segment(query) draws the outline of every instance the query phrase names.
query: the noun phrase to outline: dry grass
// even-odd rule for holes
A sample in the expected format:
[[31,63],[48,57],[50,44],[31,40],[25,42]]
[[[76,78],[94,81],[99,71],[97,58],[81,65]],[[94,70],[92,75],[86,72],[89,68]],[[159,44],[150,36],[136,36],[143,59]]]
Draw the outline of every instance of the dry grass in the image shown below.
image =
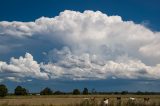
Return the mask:
[[[101,102],[103,99],[104,98],[110,98],[109,101],[109,106],[160,106],[160,95],[52,95],[48,96],[8,96],[3,99],[0,99],[0,106],[100,106]],[[143,97],[149,97],[150,99],[150,101],[148,103],[144,103]],[[134,102],[129,102],[128,99],[130,97],[135,97],[136,99],[136,101]],[[84,98],[92,98],[94,97],[96,98],[95,101],[88,100],[84,100]],[[116,97],[122,97],[121,102],[117,103],[119,102],[116,100]]]

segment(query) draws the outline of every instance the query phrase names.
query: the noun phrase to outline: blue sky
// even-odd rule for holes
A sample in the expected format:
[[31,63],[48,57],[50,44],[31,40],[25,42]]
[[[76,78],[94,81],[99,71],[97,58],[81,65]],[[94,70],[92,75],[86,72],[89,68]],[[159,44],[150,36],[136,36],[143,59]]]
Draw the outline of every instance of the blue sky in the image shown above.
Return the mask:
[[[67,91],[77,88],[83,89],[85,87],[105,91],[120,91],[124,90],[135,91],[139,90],[146,91],[159,91],[160,83],[159,84],[160,76],[159,77],[160,62],[159,55],[160,57],[160,25],[159,21],[160,17],[160,6],[159,8],[160,1],[156,0],[120,0],[122,1],[114,0],[55,0],[1,0],[0,3],[0,74],[0,82],[6,84],[12,92],[15,85],[22,85],[28,88],[30,91],[37,92],[41,89],[47,86],[53,89],[57,89]],[[132,88],[136,86],[136,90]]]
[[99,0],[101,1],[93,0],[76,0],[78,1],[72,0],[46,0],[48,1],[42,0],[20,0],[22,1],[16,0],[11,0],[13,1],[7,0],[1,0],[0,13],[1,11],[0,18],[1,21],[7,20],[10,21],[16,21],[14,20],[21,21],[32,21],[42,16],[51,17],[57,16],[59,13],[67,9],[68,10],[72,10],[84,12],[82,11],[87,10],[92,10],[96,11],[98,10],[108,14],[109,15],[120,15],[125,20],[132,20],[135,22],[139,23],[144,22],[142,21],[148,22],[152,25],[150,25],[151,29],[153,26],[153,30],[160,30],[160,25],[158,21],[159,21],[160,15],[158,14],[160,10],[159,6],[160,2],[159,0],[151,0],[153,1],[147,0],[129,0],[131,1],[125,0],[120,0],[122,1],[114,0]]

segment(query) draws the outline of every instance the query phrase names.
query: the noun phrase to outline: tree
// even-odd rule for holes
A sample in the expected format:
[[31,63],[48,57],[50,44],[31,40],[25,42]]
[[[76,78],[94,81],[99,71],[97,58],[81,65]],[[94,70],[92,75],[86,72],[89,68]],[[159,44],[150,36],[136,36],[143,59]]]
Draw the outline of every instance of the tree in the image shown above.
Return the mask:
[[52,95],[53,93],[51,89],[47,87],[41,91],[40,94],[41,95]]
[[84,95],[88,95],[88,89],[86,88],[84,88],[83,93]]
[[124,95],[128,94],[128,91],[122,91],[121,94]]
[[0,87],[0,97],[5,97],[7,95],[8,91],[7,87],[3,84],[1,84]]
[[14,94],[17,95],[27,95],[28,93],[28,91],[24,88],[20,86],[17,86],[15,89],[15,90]]
[[79,95],[80,93],[79,89],[74,89],[73,92],[74,95]]

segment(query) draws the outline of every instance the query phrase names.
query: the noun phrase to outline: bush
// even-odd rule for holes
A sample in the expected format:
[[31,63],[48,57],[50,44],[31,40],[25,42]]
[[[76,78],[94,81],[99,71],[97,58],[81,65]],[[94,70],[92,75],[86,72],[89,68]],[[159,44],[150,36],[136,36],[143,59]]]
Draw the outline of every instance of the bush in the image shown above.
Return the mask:
[[0,97],[5,97],[7,95],[8,91],[7,87],[5,85],[1,84],[0,87]]
[[79,89],[74,89],[73,92],[74,95],[79,95],[80,93]]
[[53,93],[51,89],[47,87],[41,91],[40,94],[41,95],[52,95]]
[[88,89],[86,88],[84,88],[83,93],[84,95],[88,95]]

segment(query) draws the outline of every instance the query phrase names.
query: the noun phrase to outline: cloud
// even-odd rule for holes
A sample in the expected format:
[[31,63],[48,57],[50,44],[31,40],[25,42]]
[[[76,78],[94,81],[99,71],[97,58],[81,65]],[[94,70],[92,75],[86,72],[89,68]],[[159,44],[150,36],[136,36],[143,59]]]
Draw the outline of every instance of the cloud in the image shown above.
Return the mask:
[[[148,52],[148,49],[152,51],[150,48],[152,48],[154,40],[157,40],[158,46],[160,40],[158,32],[154,32],[140,24],[136,24],[131,21],[123,21],[120,16],[108,16],[104,14],[99,11],[94,12],[92,11],[85,11],[82,13],[79,12],[66,10],[66,11],[60,13],[60,15],[53,18],[42,17],[38,19],[33,22],[19,22],[15,21],[11,22],[4,21],[0,22],[0,30],[2,37],[7,39],[6,43],[10,37],[12,37],[12,43],[13,39],[18,39],[22,47],[27,45],[28,39],[34,39],[33,43],[42,42],[46,41],[55,48],[55,44],[62,46],[67,46],[73,50],[76,49],[75,52],[90,52],[94,53],[101,52],[101,47],[106,47],[108,52],[113,51],[111,52],[125,53],[133,57],[143,59],[149,57],[145,51],[146,46],[152,46],[147,49]],[[157,56],[158,48],[157,52],[153,52],[152,55]],[[17,42],[13,42],[12,44],[14,44]],[[160,60],[157,61],[160,62]]]
[[33,56],[31,54],[27,53],[26,53],[24,57],[20,56],[22,57],[19,57],[19,59],[14,59],[16,58],[12,57],[9,64],[8,64],[5,62],[0,61],[0,69],[1,77],[4,77],[9,80],[20,81],[20,78],[31,77],[31,78],[35,78],[48,79],[48,75],[46,73],[42,72],[41,71],[39,64],[35,61],[33,60]]
[[15,21],[11,22],[3,21],[0,23],[0,33],[1,31],[0,35],[5,35],[3,34],[8,35],[15,37],[32,36],[30,35],[32,35],[32,31],[35,26],[34,27],[35,23],[31,22],[25,22],[27,23],[23,22],[19,22]]
[[[139,51],[145,55],[146,56],[154,58],[155,57],[159,57],[160,55],[160,45],[159,40],[160,39],[156,40],[153,42],[140,48]],[[159,35],[157,38],[160,37]],[[154,51],[154,52],[153,53],[153,51]]]
[[[50,77],[51,75],[51,79],[55,79],[58,78],[63,79],[82,80],[89,80],[106,79],[111,78],[116,79],[114,78],[127,79],[140,79],[138,78],[145,79],[160,79],[159,74],[159,70],[158,72],[159,65],[158,65],[154,67],[148,66],[143,63],[139,60],[137,60],[130,58],[127,56],[122,56],[113,61],[114,60],[102,60],[96,55],[91,55],[86,53],[79,55],[75,55],[71,52],[69,48],[66,47],[61,50],[54,50],[49,53],[52,53],[48,55],[52,56],[49,58],[52,59],[56,62],[54,64],[51,60],[49,64],[41,64],[41,67],[47,72]],[[57,58],[56,57],[57,61],[53,56],[56,56]]]
[[4,80],[5,79],[0,79],[0,82],[3,82]]
[[22,82],[19,78],[13,77],[6,77],[5,79],[16,82]]
[[9,64],[6,63],[1,61],[0,64],[0,72],[2,80],[0,81],[7,80],[19,82],[26,81],[31,81],[33,80],[29,78],[43,79],[48,80],[54,79],[67,80],[65,79],[72,80],[90,80],[111,79],[119,79],[117,78],[124,79],[160,79],[159,74],[160,74],[158,70],[159,70],[160,66],[158,63],[157,66],[152,67],[146,65],[139,60],[132,59],[127,56],[122,56],[116,59],[115,61],[111,60],[105,60],[101,61],[98,56],[85,53],[77,56],[72,53],[69,48],[65,47],[61,50],[56,50],[50,51],[49,57],[50,56],[58,56],[57,57],[55,62],[54,57],[49,58],[54,60],[52,62],[50,59],[50,62],[45,64],[43,62],[38,64],[34,59],[33,61],[33,57],[32,55],[28,53],[23,57],[19,57],[19,59],[16,59],[12,57]]
[[[95,79],[120,78],[125,78],[134,79],[143,78],[160,79],[157,75],[160,62],[160,51],[159,47],[160,43],[160,32],[154,32],[144,26],[140,24],[136,24],[132,21],[123,21],[120,16],[109,16],[99,11],[95,11],[97,12],[87,10],[82,13],[75,11],[66,10],[62,12],[57,16],[52,18],[44,17],[39,18],[32,22],[21,22],[15,21],[11,22],[5,21],[0,22],[0,46],[0,50],[8,52],[21,52],[22,49],[23,52],[32,51],[36,54],[43,54],[47,56],[48,62],[39,61],[39,65],[33,58],[31,54],[26,54],[25,58],[21,57],[19,59],[11,58],[9,65],[5,62],[1,61],[0,64],[0,72],[4,73],[7,72],[19,73],[18,76],[23,77],[27,77],[48,79],[72,79],[76,80]],[[17,47],[20,50],[15,51]],[[33,66],[28,63],[33,63]]]

